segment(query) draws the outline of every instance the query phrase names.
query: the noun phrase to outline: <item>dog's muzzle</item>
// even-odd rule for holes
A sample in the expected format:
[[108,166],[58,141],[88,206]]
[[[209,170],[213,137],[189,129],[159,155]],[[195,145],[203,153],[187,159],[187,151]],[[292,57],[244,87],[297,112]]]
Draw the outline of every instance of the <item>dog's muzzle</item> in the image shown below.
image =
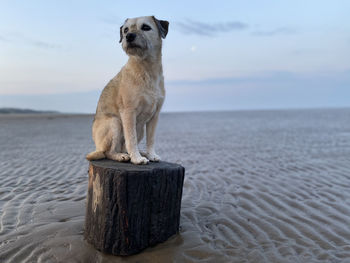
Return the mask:
[[137,41],[134,41],[136,37],[136,34],[134,33],[128,33],[126,36],[127,48],[138,48],[142,49],[141,45],[137,44]]
[[128,41],[129,43],[134,41],[136,37],[136,34],[132,33],[128,33],[126,36],[127,43]]

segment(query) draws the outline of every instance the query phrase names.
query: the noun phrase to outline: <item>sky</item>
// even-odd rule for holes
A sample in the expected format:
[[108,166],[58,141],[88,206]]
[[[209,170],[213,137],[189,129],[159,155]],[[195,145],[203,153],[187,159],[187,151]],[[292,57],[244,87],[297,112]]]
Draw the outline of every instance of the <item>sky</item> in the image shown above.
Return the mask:
[[154,14],[158,19],[169,20],[169,32],[163,43],[163,67],[167,94],[163,111],[192,111],[303,108],[350,107],[350,1],[344,0],[303,0],[199,1],[71,1],[35,0],[31,1],[1,0],[0,5],[0,107],[13,107],[79,113],[94,113],[101,90],[119,71],[128,58],[119,45],[119,28],[127,18]]

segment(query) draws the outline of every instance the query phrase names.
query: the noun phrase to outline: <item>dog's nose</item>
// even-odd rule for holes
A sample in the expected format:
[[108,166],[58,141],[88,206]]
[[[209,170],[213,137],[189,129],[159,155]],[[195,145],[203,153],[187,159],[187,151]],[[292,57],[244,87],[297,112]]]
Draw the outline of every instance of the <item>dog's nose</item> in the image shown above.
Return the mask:
[[127,42],[131,42],[136,38],[136,34],[132,33],[128,33],[126,36],[126,38]]

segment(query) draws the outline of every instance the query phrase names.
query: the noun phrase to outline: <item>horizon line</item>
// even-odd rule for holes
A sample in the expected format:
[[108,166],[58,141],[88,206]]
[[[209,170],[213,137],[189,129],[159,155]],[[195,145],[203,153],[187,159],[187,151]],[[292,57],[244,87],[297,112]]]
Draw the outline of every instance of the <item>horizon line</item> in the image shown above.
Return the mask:
[[[160,113],[166,114],[181,113],[214,113],[237,112],[242,112],[273,111],[294,111],[317,110],[339,110],[350,109],[350,106],[323,106],[325,107],[319,106],[321,107],[292,107],[282,108],[278,107],[274,108],[253,108],[231,109],[223,109],[201,110],[189,110],[161,111]],[[28,113],[23,112],[23,113],[0,113],[0,115],[8,115],[6,116],[13,115],[51,115],[96,115],[92,111],[91,113],[77,112],[67,112],[48,110],[39,110],[24,108],[1,107],[0,109],[7,109],[24,110],[22,111],[28,110]],[[35,112],[29,112],[33,110]]]

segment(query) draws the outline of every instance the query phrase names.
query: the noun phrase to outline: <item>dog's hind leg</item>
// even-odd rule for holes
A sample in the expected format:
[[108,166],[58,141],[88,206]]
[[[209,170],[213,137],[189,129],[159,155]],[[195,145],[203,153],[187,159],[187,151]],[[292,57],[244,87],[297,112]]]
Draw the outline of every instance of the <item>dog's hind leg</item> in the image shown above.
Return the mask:
[[92,131],[92,136],[95,143],[96,149],[95,151],[90,153],[86,155],[86,159],[89,160],[96,160],[106,158],[105,152],[110,148],[111,140],[110,136],[108,136],[109,131],[108,122],[109,122],[108,118],[101,118],[95,119],[93,124]]

